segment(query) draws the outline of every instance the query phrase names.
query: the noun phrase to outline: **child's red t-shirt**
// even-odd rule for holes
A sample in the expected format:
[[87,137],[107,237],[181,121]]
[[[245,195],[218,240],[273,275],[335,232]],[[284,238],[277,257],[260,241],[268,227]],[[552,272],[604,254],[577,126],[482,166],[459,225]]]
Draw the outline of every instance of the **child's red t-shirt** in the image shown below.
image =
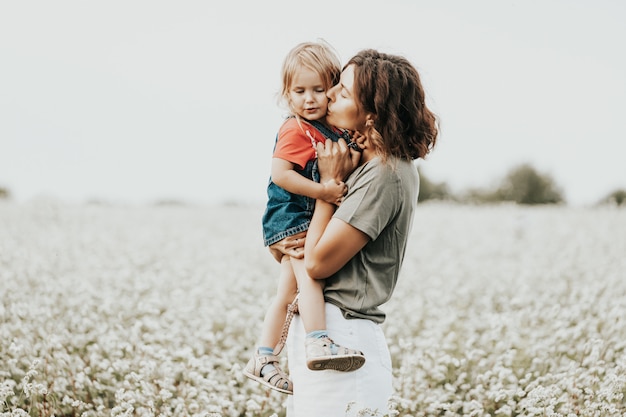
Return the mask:
[[279,130],[276,144],[274,150],[273,157],[283,159],[292,163],[302,170],[309,161],[316,158],[316,151],[314,146],[319,142],[325,143],[326,138],[315,128],[304,120],[298,122],[294,116],[285,121]]

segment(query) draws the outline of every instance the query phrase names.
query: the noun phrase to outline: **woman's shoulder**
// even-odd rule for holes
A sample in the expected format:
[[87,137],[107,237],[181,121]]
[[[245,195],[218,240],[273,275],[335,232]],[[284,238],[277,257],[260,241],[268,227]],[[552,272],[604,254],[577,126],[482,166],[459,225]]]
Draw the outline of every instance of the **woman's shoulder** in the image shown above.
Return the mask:
[[408,181],[414,182],[417,177],[417,169],[412,162],[395,158],[390,158],[384,161],[379,157],[374,157],[354,172],[360,171],[357,176],[362,181],[366,181],[372,183],[377,183],[382,186],[389,185],[393,183],[404,183]]
[[394,157],[390,157],[385,160],[379,156],[376,156],[361,166],[364,171],[377,171],[385,175],[397,175],[398,171],[403,171],[415,169],[413,163],[399,158]]

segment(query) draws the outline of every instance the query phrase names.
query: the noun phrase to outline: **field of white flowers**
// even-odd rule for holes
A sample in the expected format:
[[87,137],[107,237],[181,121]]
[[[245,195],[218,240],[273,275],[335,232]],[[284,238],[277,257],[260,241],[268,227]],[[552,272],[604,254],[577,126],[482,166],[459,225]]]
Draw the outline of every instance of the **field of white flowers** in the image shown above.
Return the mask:
[[[0,416],[284,416],[284,396],[245,379],[240,372],[257,337],[267,301],[274,293],[278,267],[262,244],[260,228],[261,207],[124,206],[72,205],[43,200],[24,203],[0,202]],[[510,206],[476,207],[423,203],[418,209],[402,275],[394,298],[384,307],[389,317],[384,326],[393,356],[396,394],[383,414],[413,416],[624,416],[626,407],[626,210],[610,208],[522,207]]]

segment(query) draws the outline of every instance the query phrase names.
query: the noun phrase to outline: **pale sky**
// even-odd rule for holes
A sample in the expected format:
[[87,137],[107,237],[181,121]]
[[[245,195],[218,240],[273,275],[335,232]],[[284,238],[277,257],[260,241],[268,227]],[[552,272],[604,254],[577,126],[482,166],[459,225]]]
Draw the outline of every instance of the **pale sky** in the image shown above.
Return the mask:
[[274,140],[283,112],[276,103],[281,63],[288,50],[299,42],[323,38],[337,49],[343,63],[360,50],[369,47],[406,56],[420,70],[430,106],[441,120],[441,135],[435,151],[420,165],[428,179],[446,182],[456,193],[470,187],[488,187],[501,179],[517,163],[528,162],[562,186],[569,204],[590,205],[616,188],[626,188],[626,2],[619,0],[466,1],[462,0],[315,1],[82,1],[0,2],[0,187],[8,188],[17,202],[45,196],[73,202],[92,200],[135,203],[172,199],[196,203],[217,203],[225,201],[264,202]]

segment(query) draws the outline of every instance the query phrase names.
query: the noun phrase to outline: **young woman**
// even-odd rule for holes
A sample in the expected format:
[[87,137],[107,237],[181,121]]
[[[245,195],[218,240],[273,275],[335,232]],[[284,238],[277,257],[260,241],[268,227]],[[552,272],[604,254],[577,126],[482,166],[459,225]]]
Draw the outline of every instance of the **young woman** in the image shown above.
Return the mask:
[[[348,191],[339,207],[318,198],[304,247],[304,262],[309,278],[324,281],[327,328],[337,342],[362,350],[367,360],[362,368],[350,373],[329,371],[313,372],[307,368],[303,343],[305,333],[299,316],[293,319],[287,344],[290,372],[294,385],[294,392],[288,403],[287,417],[325,416],[330,417],[345,416],[349,404],[353,415],[385,414],[389,398],[392,394],[392,377],[391,360],[386,340],[379,325],[385,320],[385,314],[380,308],[392,295],[403,259],[418,197],[419,179],[413,160],[425,157],[434,147],[438,133],[436,117],[426,106],[424,92],[418,72],[405,58],[366,49],[352,58],[343,69],[339,83],[329,90],[328,123],[344,129],[361,132],[365,138],[360,153],[348,148],[343,140],[316,145],[321,181],[345,181]],[[285,247],[297,246],[290,238],[281,243]]]

